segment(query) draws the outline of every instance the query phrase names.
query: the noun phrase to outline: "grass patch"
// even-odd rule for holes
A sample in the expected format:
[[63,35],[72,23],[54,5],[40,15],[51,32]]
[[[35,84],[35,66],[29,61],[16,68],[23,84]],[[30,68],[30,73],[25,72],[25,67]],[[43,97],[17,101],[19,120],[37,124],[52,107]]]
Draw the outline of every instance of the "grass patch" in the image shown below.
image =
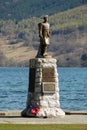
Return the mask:
[[49,124],[39,125],[32,125],[28,124],[30,125],[26,124],[28,125],[18,124],[0,124],[0,130],[87,130],[87,125],[79,125],[81,124],[72,125],[74,124],[70,125],[72,124],[66,125],[67,124],[63,125],[65,124],[58,124],[60,125],[56,124],[50,125],[51,124],[47,125]]

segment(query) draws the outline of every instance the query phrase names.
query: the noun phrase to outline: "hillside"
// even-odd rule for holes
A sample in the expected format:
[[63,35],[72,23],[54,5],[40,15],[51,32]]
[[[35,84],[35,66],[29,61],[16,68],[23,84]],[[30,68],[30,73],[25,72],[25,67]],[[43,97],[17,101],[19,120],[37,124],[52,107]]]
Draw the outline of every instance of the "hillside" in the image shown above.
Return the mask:
[[[79,67],[77,66],[87,67],[87,22],[87,5],[83,5],[85,6],[80,6],[70,10],[58,13],[56,13],[53,15],[49,16],[49,20],[51,25],[51,42],[50,46],[48,50],[53,56],[54,57],[56,57],[58,61],[58,66],[62,66]],[[31,58],[35,57],[36,55],[39,43],[38,34],[38,28],[37,26],[38,22],[39,22],[43,20],[37,17],[31,17],[31,18],[20,20],[22,21],[17,22],[14,20],[0,20],[0,57],[1,61],[0,66],[28,66],[28,60]]]
[[28,64],[30,58],[32,58],[30,57],[34,58],[36,54],[36,50],[35,50],[31,47],[27,47],[23,46],[24,42],[20,42],[17,44],[12,44],[14,45],[8,44],[10,40],[9,41],[8,37],[0,37],[0,66],[5,66],[3,67],[8,66],[25,66],[26,61],[28,63],[26,64],[28,67],[29,62]]
[[0,19],[16,19],[18,21],[22,19],[31,18],[29,17],[35,16],[33,17],[41,16],[45,14],[47,14],[51,15],[55,13],[61,12],[67,10],[77,7],[81,6],[82,5],[87,4],[87,0],[2,0],[0,3]]

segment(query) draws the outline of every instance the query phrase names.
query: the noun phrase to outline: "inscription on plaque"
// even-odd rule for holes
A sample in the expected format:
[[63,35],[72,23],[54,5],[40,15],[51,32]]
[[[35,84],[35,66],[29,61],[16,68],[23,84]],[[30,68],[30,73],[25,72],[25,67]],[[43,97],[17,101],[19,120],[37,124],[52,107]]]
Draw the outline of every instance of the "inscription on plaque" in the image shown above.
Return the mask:
[[45,68],[45,66],[42,70],[42,82],[55,82],[55,72],[53,67]]
[[45,66],[42,70],[43,77],[47,76],[50,77],[54,77],[54,68],[53,67],[45,68]]
[[54,93],[55,91],[55,84],[53,83],[43,83],[42,86],[42,92],[45,93]]

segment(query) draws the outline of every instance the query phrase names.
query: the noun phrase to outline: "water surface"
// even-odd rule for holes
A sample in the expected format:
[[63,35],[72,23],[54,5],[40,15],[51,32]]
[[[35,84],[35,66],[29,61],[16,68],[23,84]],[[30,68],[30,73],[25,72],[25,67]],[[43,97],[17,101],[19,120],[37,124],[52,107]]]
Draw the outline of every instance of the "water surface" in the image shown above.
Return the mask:
[[[87,110],[87,68],[58,68],[59,77],[59,81],[60,97],[60,101],[61,107],[62,109],[71,110]],[[26,106],[27,93],[28,87],[28,77],[29,69],[27,68],[0,68],[0,110],[23,110]]]

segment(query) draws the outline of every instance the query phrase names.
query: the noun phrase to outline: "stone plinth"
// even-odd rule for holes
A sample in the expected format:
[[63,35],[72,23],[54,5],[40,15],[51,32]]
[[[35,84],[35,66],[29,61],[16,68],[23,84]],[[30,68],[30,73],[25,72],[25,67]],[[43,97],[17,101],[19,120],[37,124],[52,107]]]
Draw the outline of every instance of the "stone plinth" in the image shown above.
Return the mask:
[[27,100],[26,108],[22,113],[23,116],[28,116],[45,117],[53,117],[64,116],[65,114],[61,108],[60,109],[59,94],[59,88],[58,75],[57,70],[56,59],[50,58],[34,58],[36,59],[31,59],[30,62],[29,80],[29,84]]

